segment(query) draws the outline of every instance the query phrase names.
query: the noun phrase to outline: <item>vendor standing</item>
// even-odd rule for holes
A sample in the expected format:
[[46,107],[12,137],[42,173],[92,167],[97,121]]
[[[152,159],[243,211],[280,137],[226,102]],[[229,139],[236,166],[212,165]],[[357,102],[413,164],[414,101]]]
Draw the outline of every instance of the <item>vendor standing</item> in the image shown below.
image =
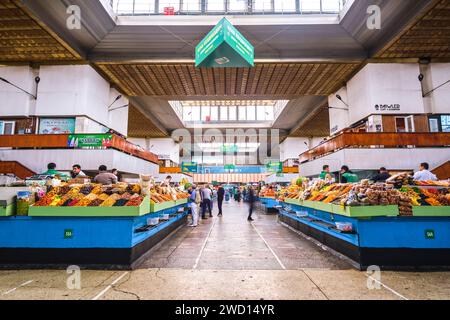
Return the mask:
[[72,166],[71,177],[73,179],[80,178],[84,178],[88,176],[81,170],[81,166],[77,164],[76,164]]
[[436,181],[439,179],[433,173],[429,171],[429,164],[425,162],[420,164],[419,171],[414,174],[414,180],[417,181]]
[[94,178],[94,182],[104,185],[109,185],[118,183],[117,182],[117,177],[113,174],[107,171],[107,167],[105,165],[101,165],[99,168],[99,172],[97,176]]
[[329,165],[325,165],[324,164],[323,169],[319,177],[321,180],[325,180],[328,174],[329,176],[330,172],[330,168]]
[[47,171],[41,174],[41,175],[46,176],[50,176],[55,177],[53,176],[58,176],[62,178],[68,178],[68,176],[67,175],[56,170],[57,165],[54,163],[49,163],[47,166]]
[[359,179],[357,175],[352,172],[349,168],[350,167],[343,165],[340,172],[340,183],[355,183],[359,182]]

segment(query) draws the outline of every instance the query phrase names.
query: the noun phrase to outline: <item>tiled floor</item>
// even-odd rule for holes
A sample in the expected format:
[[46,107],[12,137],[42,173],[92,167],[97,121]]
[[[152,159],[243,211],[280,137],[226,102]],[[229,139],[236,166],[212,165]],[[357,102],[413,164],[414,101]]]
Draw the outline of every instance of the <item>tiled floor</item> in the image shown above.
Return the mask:
[[81,289],[68,288],[71,279],[65,270],[0,271],[0,299],[192,299],[199,300],[212,299],[219,300],[242,299],[282,299],[295,300],[350,299],[354,300],[373,299],[450,299],[450,272],[438,272],[409,273],[403,272],[382,272],[376,282],[365,273],[354,269],[349,262],[331,253],[324,247],[315,243],[277,223],[276,216],[257,214],[253,223],[246,221],[247,205],[232,202],[224,206],[224,217],[205,220],[198,228],[184,227],[154,250],[138,269],[133,271],[97,271],[85,270],[80,273]]

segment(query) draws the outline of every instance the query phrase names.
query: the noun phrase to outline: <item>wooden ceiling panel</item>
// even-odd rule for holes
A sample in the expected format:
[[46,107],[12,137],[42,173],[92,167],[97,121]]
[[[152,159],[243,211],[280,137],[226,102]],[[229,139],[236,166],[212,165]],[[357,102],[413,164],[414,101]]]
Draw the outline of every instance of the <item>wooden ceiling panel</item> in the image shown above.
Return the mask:
[[17,0],[0,0],[0,62],[6,63],[11,62],[60,62],[81,60],[80,55],[66,44],[53,32],[37,19]]
[[419,58],[423,57],[436,58],[450,58],[450,0],[438,0],[431,10],[427,12],[424,16],[418,18],[413,24],[381,50],[375,57],[378,58]]
[[129,110],[128,125],[128,136],[138,138],[161,138],[166,137],[166,134],[163,132],[156,126],[143,114],[139,111],[136,107],[130,106]]
[[188,97],[224,96],[245,98],[253,96],[284,99],[307,95],[329,95],[336,91],[355,71],[361,63],[291,63],[287,64],[261,63],[250,69],[229,68],[225,69],[199,69],[190,64],[117,64],[101,63],[96,66],[119,88],[129,96],[160,96],[182,100]]
[[330,135],[329,120],[330,122],[329,115],[329,111],[328,107],[323,107],[309,119],[301,126],[290,134],[291,137],[327,137]]

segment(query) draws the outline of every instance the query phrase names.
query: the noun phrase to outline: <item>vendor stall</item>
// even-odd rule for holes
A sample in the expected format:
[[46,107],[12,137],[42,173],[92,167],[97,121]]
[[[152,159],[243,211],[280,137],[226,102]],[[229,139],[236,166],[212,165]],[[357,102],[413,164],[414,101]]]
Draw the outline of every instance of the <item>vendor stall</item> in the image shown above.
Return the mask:
[[448,182],[430,182],[426,184],[421,182],[402,181],[413,184],[398,189],[389,184],[372,184],[367,181],[356,184],[335,184],[329,185],[319,180],[308,188],[298,192],[285,195],[279,217],[281,222],[313,238],[356,261],[362,270],[374,264],[382,268],[412,267],[450,266],[450,196]]
[[14,213],[10,216],[0,217],[0,267],[7,268],[16,267],[20,268],[37,267],[66,267],[70,265],[78,265],[83,267],[115,269],[120,268],[132,268],[138,264],[141,257],[158,243],[187,221],[187,194],[173,189],[159,189],[160,192],[166,191],[171,193],[158,193],[155,187],[151,190],[143,190],[140,184],[121,184],[106,186],[92,184],[64,184],[52,188],[35,203],[28,208],[27,215],[19,216]]

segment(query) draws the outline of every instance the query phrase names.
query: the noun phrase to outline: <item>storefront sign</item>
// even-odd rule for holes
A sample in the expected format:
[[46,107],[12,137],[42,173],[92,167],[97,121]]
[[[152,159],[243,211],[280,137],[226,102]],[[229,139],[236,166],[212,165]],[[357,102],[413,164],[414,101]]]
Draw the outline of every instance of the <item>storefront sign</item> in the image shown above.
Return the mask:
[[183,161],[181,168],[182,172],[185,173],[197,173],[198,171],[198,164],[193,162],[189,163],[184,163]]
[[390,112],[394,112],[401,111],[401,108],[400,104],[389,104],[391,105],[385,104],[378,104],[374,106],[376,111]]
[[272,173],[282,173],[283,171],[283,163],[281,162],[269,162],[266,166],[267,172]]
[[196,48],[196,67],[218,68],[223,67],[254,67],[254,48],[232,24],[224,17],[200,43]]
[[226,170],[232,170],[236,169],[236,166],[234,165],[225,165],[224,168]]
[[41,118],[39,125],[39,134],[70,134],[75,132],[75,118],[52,118],[54,119],[46,118]]
[[89,135],[83,134],[79,134],[77,135],[69,135],[68,142],[68,147],[78,149],[104,149],[112,146],[112,138],[113,138],[112,134],[93,134]]

